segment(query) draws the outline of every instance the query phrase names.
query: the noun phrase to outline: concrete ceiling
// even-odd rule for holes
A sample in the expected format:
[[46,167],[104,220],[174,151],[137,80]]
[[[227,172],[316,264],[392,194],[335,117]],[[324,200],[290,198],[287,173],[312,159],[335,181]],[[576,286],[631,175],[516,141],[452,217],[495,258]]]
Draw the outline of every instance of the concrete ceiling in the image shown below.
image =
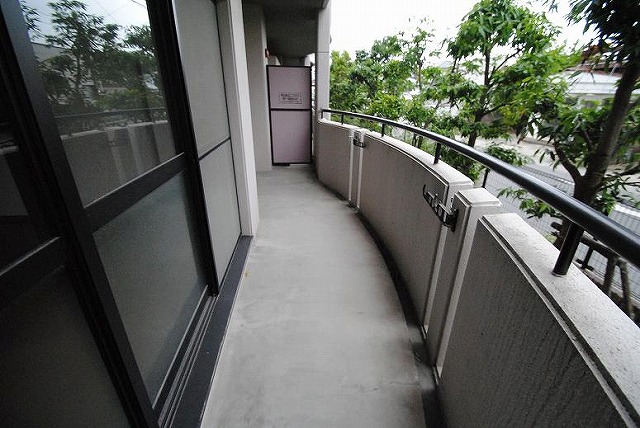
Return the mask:
[[326,7],[328,0],[245,0],[245,3],[260,5],[264,12],[267,36],[267,45],[271,54],[281,57],[300,58],[315,52],[317,47],[317,34],[318,12]]

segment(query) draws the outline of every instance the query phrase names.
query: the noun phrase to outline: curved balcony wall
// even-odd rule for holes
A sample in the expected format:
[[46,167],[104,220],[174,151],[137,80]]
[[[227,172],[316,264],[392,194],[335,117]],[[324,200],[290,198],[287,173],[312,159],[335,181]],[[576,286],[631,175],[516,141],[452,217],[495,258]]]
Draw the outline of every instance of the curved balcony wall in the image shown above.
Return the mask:
[[[631,426],[640,424],[640,330],[573,265],[565,277],[554,277],[551,272],[558,250],[515,214],[501,213],[500,203],[484,189],[474,189],[470,180],[442,162],[434,165],[430,155],[392,138],[323,119],[317,124],[316,163],[319,180],[356,206],[373,228],[397,265],[419,319],[424,324],[424,335],[436,374],[443,412],[449,426],[548,426],[569,425],[592,426]],[[454,230],[444,227],[422,195],[423,186],[451,209],[457,208],[458,216]]]

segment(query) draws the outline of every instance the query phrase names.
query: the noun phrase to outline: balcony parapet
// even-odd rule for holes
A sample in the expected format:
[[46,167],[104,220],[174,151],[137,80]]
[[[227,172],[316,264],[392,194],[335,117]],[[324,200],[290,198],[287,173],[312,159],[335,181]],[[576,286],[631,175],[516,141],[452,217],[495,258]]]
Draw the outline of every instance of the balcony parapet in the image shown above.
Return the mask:
[[[450,426],[479,425],[597,425],[630,426],[640,424],[640,330],[577,268],[569,265],[566,276],[557,276],[550,272],[559,251],[515,214],[503,214],[498,200],[482,188],[473,188],[469,179],[442,162],[434,163],[434,157],[391,137],[337,122],[322,119],[317,124],[316,157],[319,180],[351,202],[369,222],[397,265],[419,319],[439,384],[439,392],[445,417]],[[423,188],[428,189],[449,209],[459,211],[454,230],[444,226],[423,196]],[[551,191],[553,198],[563,198],[563,208],[574,206],[572,201]],[[615,228],[618,235],[626,233],[604,219],[605,227]],[[526,178],[520,181],[535,183],[535,179]],[[503,168],[497,162],[490,167]],[[632,246],[635,238],[627,237]]]
[[450,148],[507,178],[550,205],[571,221],[571,225],[563,241],[563,246],[554,267],[554,273],[560,275],[565,274],[574,256],[584,230],[588,231],[594,236],[636,266],[640,266],[640,236],[625,228],[583,203],[567,195],[563,192],[507,163],[452,139],[420,128],[383,118],[357,113],[328,109],[324,109],[322,113],[338,113],[342,124],[346,116],[382,124],[381,135],[385,135],[385,128],[391,127],[405,130],[434,141],[436,145],[434,164],[438,164],[442,146]]

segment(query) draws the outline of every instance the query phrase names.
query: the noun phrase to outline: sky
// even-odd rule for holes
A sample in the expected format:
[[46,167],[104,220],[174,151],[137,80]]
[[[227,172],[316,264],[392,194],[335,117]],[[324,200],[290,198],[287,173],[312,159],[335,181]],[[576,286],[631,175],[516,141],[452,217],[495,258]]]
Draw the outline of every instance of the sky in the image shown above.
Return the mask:
[[[138,25],[144,25],[149,23],[145,1],[141,0],[80,0],[87,5],[87,12],[91,14],[103,16],[105,23],[116,23],[123,26]],[[51,14],[51,10],[47,4],[54,0],[25,0],[24,4],[37,10],[40,16],[40,21],[39,26],[43,34],[49,34],[53,33],[50,22]]]
[[[402,30],[410,31],[421,18],[426,18],[432,22],[426,28],[432,28],[438,40],[454,36],[458,26],[462,19],[471,9],[478,0],[331,0],[331,50],[346,50],[353,57],[356,50],[369,49],[374,41]],[[568,27],[564,17],[568,9],[568,2],[563,0],[558,13],[547,13],[548,20],[562,28],[561,38],[568,41],[572,44],[577,41],[588,41],[582,34],[583,27],[579,25]],[[534,10],[541,11],[547,10],[538,2],[534,6]]]

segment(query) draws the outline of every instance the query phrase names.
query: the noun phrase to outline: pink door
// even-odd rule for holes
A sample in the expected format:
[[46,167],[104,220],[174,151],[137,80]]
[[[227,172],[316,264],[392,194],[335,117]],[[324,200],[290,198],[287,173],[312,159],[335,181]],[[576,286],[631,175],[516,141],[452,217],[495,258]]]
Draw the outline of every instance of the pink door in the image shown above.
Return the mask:
[[272,164],[311,163],[311,67],[303,66],[267,66],[267,70],[271,134]]

